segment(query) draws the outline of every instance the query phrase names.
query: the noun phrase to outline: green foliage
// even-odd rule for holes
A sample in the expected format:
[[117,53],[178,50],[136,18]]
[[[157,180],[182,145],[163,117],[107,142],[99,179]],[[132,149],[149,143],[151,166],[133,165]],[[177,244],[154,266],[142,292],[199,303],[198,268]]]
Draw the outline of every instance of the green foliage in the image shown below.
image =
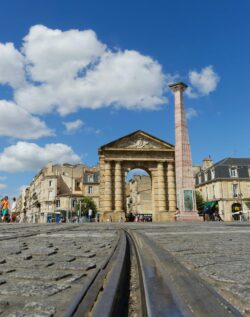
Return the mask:
[[97,211],[97,207],[95,203],[92,199],[93,198],[89,197],[84,196],[83,198],[79,200],[77,206],[77,210],[79,210],[81,216],[88,216],[88,210],[91,209],[92,209],[93,213],[92,217],[95,217],[95,215]]
[[196,191],[196,200],[197,208],[200,212],[203,208],[204,200],[200,192],[198,191]]

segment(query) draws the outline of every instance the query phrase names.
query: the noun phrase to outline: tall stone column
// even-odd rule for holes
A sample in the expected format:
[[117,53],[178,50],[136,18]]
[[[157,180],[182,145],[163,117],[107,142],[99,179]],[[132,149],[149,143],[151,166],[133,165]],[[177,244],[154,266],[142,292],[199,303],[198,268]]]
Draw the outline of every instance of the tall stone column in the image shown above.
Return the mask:
[[169,211],[176,211],[176,194],[175,177],[174,166],[174,162],[168,162],[167,169],[168,188],[168,193]]
[[177,205],[181,213],[182,212],[190,211],[188,212],[196,211],[195,194],[195,186],[192,166],[191,153],[188,135],[186,120],[186,116],[184,108],[183,99],[183,93],[188,86],[183,83],[179,82],[169,86],[174,93],[175,105],[175,163],[176,183]]
[[111,212],[112,210],[112,192],[111,175],[111,163],[110,161],[106,161],[105,164],[105,174],[104,178],[105,182],[104,195],[104,211],[107,212]]
[[123,197],[122,193],[123,191],[122,174],[121,162],[117,161],[116,163],[115,161],[115,211],[117,212],[121,212],[122,210],[123,201]]
[[166,211],[166,193],[165,184],[164,171],[164,167],[163,162],[159,162],[157,166],[158,172],[158,205],[159,209],[157,209],[161,212],[162,211]]

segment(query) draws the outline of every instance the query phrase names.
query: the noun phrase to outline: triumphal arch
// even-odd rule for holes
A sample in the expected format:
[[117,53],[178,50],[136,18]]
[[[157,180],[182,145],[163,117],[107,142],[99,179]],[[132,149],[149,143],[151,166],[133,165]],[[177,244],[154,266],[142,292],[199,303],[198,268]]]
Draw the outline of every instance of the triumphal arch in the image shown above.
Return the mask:
[[100,147],[99,152],[100,176],[100,206],[101,220],[106,221],[111,216],[113,220],[118,220],[125,216],[126,208],[126,175],[128,171],[137,168],[143,169],[150,175],[152,184],[152,213],[153,221],[173,220],[176,209],[175,167],[175,150],[174,146],[143,131],[139,130]]

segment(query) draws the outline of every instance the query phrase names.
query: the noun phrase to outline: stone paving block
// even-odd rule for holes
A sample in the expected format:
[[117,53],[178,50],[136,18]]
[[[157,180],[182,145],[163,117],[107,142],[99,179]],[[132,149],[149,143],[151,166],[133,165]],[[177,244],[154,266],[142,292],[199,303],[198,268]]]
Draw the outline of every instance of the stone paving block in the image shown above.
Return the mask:
[[3,295],[11,296],[12,295],[16,296],[18,295],[26,297],[33,296],[50,296],[62,291],[68,288],[70,288],[70,284],[63,284],[47,283],[43,283],[35,281],[25,281],[21,282],[9,282],[0,286],[0,294]]
[[16,271],[16,269],[6,266],[0,265],[0,274],[7,273],[11,273]]
[[23,310],[14,312],[10,314],[9,313],[9,317],[53,317],[56,311],[56,309],[54,306],[50,306],[45,304],[43,304],[36,302],[30,302],[24,306]]
[[22,279],[47,280],[57,281],[69,276],[70,274],[71,273],[64,272],[60,272],[44,270],[20,270],[12,273],[10,273],[9,277],[18,279]]
[[63,270],[77,270],[75,271],[82,270],[89,270],[95,268],[96,268],[96,263],[90,262],[91,263],[83,262],[70,262],[68,263],[58,263],[56,264],[54,269]]
[[68,251],[64,253],[63,254],[63,255],[70,256],[80,257],[85,258],[92,258],[96,256],[96,255],[97,254],[88,252],[86,253],[77,251],[71,252],[73,251]]

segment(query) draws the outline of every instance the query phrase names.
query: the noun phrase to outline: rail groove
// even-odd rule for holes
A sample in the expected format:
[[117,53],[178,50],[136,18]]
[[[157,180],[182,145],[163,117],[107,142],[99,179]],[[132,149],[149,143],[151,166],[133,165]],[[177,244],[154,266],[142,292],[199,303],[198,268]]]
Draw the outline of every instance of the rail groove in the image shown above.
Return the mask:
[[173,256],[159,245],[144,234],[136,232],[136,230],[121,230],[119,240],[110,257],[103,267],[97,269],[89,279],[88,287],[85,287],[69,308],[64,317],[74,316],[75,317],[85,316],[98,317],[128,316],[129,278],[130,261],[129,256],[129,249],[133,247],[136,253],[139,276],[141,298],[140,301],[141,305],[140,312],[141,316],[146,317],[161,317],[165,316],[176,317],[213,317],[218,316],[222,317],[243,316],[236,309],[221,296],[209,285],[196,274],[187,269]]

